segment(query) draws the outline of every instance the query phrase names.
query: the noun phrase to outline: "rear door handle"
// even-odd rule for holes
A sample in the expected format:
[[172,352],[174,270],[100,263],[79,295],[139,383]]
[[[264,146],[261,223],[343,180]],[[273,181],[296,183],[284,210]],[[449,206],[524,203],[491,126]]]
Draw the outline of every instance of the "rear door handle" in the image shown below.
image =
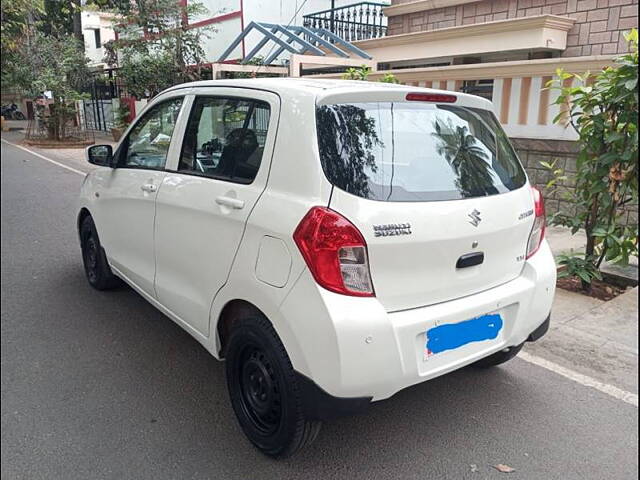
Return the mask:
[[457,269],[466,268],[482,264],[484,260],[484,252],[475,252],[468,254],[463,255],[457,260],[456,267]]
[[157,190],[157,186],[149,183],[150,184],[144,184],[140,186],[141,190],[142,190],[149,193],[155,193]]
[[234,198],[225,196],[218,196],[215,200],[218,205],[226,206],[235,209],[241,209],[245,206],[245,201]]

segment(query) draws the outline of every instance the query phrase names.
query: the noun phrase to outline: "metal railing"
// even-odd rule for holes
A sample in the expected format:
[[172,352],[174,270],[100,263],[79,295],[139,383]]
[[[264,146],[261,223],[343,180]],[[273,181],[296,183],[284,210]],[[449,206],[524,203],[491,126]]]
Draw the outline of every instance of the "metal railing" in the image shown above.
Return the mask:
[[387,19],[381,10],[389,5],[384,3],[366,2],[362,2],[313,13],[303,16],[303,26],[311,28],[324,28],[334,33],[349,42],[376,38],[385,36],[387,31]]

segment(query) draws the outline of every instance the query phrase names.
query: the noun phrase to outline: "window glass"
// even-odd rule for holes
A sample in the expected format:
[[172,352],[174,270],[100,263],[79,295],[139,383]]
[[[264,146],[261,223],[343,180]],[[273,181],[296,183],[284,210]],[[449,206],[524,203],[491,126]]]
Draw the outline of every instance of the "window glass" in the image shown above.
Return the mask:
[[270,115],[270,108],[267,102],[246,99],[211,97],[196,97],[186,131],[178,171],[211,177],[241,183],[251,183],[257,174],[262,158]]
[[362,103],[326,105],[317,108],[317,124],[319,151],[323,168],[329,181],[340,189],[364,198],[386,201],[423,201],[448,200],[501,194],[521,187],[526,183],[526,176],[506,135],[492,113],[485,110],[447,105],[401,102]]
[[120,166],[158,169],[164,168],[172,135],[182,103],[183,98],[177,98],[159,104],[151,109],[133,128],[127,137],[123,150],[123,157]]

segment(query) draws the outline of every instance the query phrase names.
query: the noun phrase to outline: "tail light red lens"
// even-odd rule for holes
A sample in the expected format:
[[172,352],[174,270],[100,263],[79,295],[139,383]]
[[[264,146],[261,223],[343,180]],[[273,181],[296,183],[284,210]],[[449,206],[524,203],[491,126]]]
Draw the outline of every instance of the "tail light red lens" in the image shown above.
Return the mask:
[[370,275],[366,243],[360,231],[348,220],[334,211],[323,207],[313,207],[303,218],[293,234],[293,238],[316,282],[324,288],[337,293],[354,296],[374,296],[373,287]]
[[426,93],[410,93],[406,95],[406,101],[420,101],[440,103],[455,103],[457,100],[457,96],[448,94]]
[[531,187],[534,203],[534,211],[535,217],[533,227],[529,237],[526,256],[527,259],[536,253],[540,247],[544,238],[546,218],[545,217],[545,210],[544,201],[541,193],[536,187]]

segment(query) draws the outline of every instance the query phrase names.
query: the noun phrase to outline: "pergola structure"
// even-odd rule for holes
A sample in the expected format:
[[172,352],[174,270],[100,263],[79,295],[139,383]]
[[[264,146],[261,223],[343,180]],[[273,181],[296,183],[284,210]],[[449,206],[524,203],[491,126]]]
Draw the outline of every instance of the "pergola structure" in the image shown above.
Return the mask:
[[[270,42],[275,43],[264,60],[263,65],[270,66],[285,51],[291,54],[291,63],[298,69],[300,64],[309,63],[317,65],[337,65],[358,66],[363,64],[373,66],[372,57],[361,49],[348,42],[326,29],[274,24],[258,22],[251,22],[220,56],[217,62],[224,62],[231,53],[250,32],[256,31],[264,36],[251,51],[242,59],[241,64],[246,65]],[[298,76],[299,72],[292,72],[292,76]]]

